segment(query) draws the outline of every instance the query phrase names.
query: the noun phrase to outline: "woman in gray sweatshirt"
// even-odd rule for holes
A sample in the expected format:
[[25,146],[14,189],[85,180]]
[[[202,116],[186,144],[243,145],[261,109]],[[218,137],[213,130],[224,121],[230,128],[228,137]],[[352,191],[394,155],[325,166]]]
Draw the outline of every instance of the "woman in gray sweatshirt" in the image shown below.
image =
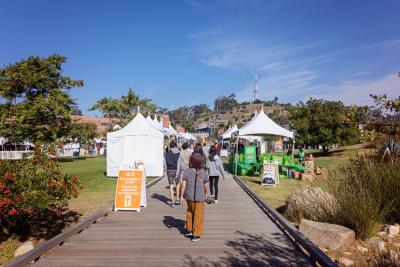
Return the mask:
[[218,185],[219,177],[222,176],[224,180],[225,179],[223,163],[221,159],[218,155],[217,153],[217,149],[214,145],[212,146],[211,146],[209,150],[209,154],[206,161],[208,172],[210,184],[210,191],[212,196],[214,196],[214,203],[218,204]]

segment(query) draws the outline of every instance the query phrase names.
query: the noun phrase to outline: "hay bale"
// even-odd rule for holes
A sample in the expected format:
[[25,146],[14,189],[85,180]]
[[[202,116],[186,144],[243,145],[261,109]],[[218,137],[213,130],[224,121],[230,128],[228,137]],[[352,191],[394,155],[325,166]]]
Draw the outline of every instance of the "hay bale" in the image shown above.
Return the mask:
[[286,205],[285,209],[284,214],[288,219],[294,221],[299,222],[302,218],[315,221],[332,222],[336,214],[337,209],[337,205],[334,196],[329,193],[318,187],[306,187],[298,190],[292,193],[286,200]]

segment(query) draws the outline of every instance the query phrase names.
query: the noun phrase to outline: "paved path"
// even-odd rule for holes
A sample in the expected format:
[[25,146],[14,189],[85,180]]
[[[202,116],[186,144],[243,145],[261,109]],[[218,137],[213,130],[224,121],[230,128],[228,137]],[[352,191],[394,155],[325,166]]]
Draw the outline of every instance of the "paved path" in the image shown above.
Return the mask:
[[220,181],[220,203],[206,206],[205,223],[205,234],[199,242],[192,242],[183,236],[184,230],[185,206],[170,208],[167,203],[168,197],[167,182],[165,178],[148,190],[148,207],[139,213],[133,212],[114,212],[54,250],[33,265],[38,266],[162,266],[190,266],[194,267],[207,266],[310,266],[305,257],[277,227],[260,209],[232,178]]

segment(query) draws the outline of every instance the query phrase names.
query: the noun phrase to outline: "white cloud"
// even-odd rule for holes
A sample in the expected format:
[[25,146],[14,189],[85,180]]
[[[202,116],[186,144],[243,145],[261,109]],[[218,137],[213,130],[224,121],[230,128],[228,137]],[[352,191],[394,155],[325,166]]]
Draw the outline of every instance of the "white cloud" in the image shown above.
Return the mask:
[[273,62],[261,67],[261,68],[258,69],[260,70],[276,70],[282,67],[282,62]]
[[[304,43],[306,44],[291,43],[280,45],[276,45],[247,38],[242,38],[240,39],[222,39],[201,45],[197,51],[201,58],[201,62],[209,66],[234,69],[237,68],[255,69],[266,70],[278,67],[279,62],[293,57],[297,57],[299,52],[311,49],[321,44],[320,42]],[[301,59],[297,62],[293,62],[292,64],[301,64],[312,63],[311,60],[317,60],[313,58],[308,59]],[[320,61],[323,59],[317,59]]]
[[[265,77],[259,80],[259,87],[260,91],[259,95],[260,99],[272,99],[276,96],[283,102],[289,102],[296,103],[301,100],[306,101],[309,97],[320,98],[328,100],[339,100],[348,105],[354,104],[363,105],[372,105],[373,102],[369,94],[387,94],[390,98],[394,98],[400,96],[400,78],[395,74],[385,75],[376,79],[357,79],[345,80],[337,84],[317,83],[314,82],[318,76],[312,71],[304,71],[270,78]],[[252,83],[245,86],[243,90],[238,90],[236,94],[239,101],[246,101],[253,100]]]
[[391,98],[398,97],[400,94],[400,80],[396,74],[389,74],[374,80],[362,80],[358,79],[348,80],[342,82],[336,85],[326,85],[318,89],[319,93],[315,93],[312,97],[317,98],[322,98],[332,100],[340,100],[346,104],[372,105],[373,101],[369,95],[372,94],[387,94]]
[[[372,104],[369,94],[381,94],[386,93],[393,97],[400,92],[400,80],[394,75],[387,75],[392,69],[393,62],[400,60],[400,38],[387,40],[356,47],[348,47],[344,49],[327,51],[331,44],[318,41],[312,41],[300,43],[290,42],[279,42],[279,40],[230,37],[221,30],[220,32],[210,31],[211,34],[204,32],[204,39],[198,40],[199,44],[196,52],[203,64],[213,67],[228,69],[233,71],[238,70],[259,73],[259,99],[272,99],[276,96],[283,102],[296,102],[312,97],[343,101],[346,104]],[[239,101],[246,101],[253,100],[252,85],[253,87],[252,74],[246,84],[239,85],[236,94]]]
[[189,5],[193,7],[198,8],[202,6],[198,1],[192,0],[185,0],[185,2]]

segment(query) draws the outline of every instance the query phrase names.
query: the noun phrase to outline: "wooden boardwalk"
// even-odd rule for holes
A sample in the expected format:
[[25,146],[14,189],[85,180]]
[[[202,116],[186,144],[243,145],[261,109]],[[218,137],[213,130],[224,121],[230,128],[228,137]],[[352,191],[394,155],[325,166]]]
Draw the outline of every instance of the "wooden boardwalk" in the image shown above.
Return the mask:
[[190,266],[194,267],[207,266],[309,266],[310,264],[302,252],[298,250],[288,238],[269,218],[238,185],[231,177],[220,181],[220,191],[219,204],[206,205],[205,224],[205,234],[199,242],[192,242],[184,236],[185,205],[172,208],[167,204],[168,198],[167,182],[165,178],[148,190],[148,207],[139,213],[133,212],[116,212],[112,213],[62,245],[54,249],[46,256],[37,261],[34,266],[176,266]]

